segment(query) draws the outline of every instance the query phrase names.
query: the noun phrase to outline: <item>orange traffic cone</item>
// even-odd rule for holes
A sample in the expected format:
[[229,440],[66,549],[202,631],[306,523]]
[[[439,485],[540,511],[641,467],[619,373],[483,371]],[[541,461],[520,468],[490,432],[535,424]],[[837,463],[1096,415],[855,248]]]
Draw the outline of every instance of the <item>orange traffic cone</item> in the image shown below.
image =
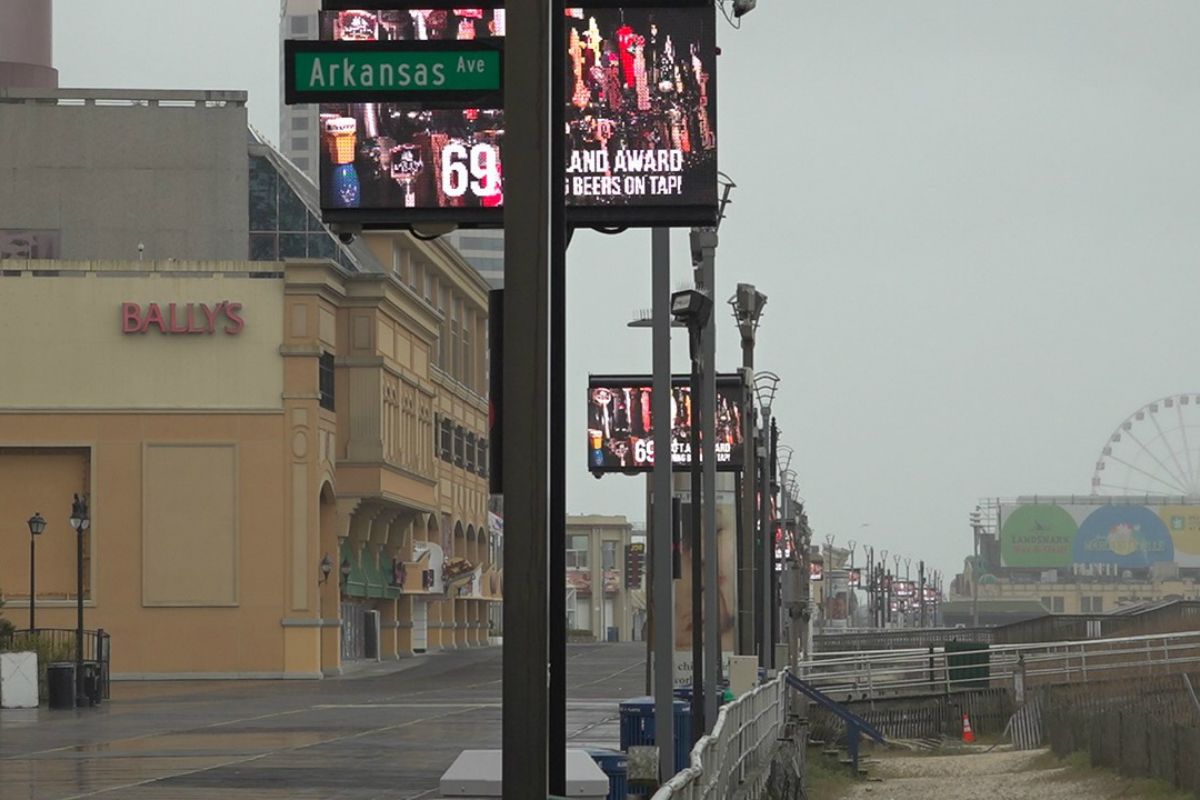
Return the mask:
[[971,726],[968,714],[964,712],[962,722],[962,741],[965,743],[972,743],[976,740]]

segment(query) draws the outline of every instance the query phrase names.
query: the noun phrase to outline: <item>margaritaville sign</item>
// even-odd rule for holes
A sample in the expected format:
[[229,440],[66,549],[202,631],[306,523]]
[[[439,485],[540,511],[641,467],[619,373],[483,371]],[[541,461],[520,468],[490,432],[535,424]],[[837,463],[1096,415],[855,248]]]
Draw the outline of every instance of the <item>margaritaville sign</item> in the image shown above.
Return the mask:
[[151,303],[144,305],[132,302],[123,302],[121,306],[122,334],[145,334],[154,330],[163,335],[213,335],[219,331],[227,335],[237,335],[244,329],[245,323],[241,314],[242,302],[220,301],[210,305],[206,303]]

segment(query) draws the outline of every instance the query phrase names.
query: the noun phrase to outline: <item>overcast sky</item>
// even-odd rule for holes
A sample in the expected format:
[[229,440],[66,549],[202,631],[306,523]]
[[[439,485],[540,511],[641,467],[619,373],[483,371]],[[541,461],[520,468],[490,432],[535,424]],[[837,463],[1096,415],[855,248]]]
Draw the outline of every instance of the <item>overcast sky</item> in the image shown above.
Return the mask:
[[[1134,409],[1165,394],[1199,390],[1200,277],[1200,4],[1193,0],[921,0],[762,0],[738,32],[720,24],[720,165],[738,184],[717,260],[720,300],[740,281],[755,283],[770,299],[760,333],[759,365],[783,376],[776,408],[818,539],[829,533],[924,559],[952,575],[971,546],[966,516],[980,496],[1088,492],[1094,462],[1109,433]],[[277,0],[105,0],[57,0],[55,46],[63,86],[247,89],[251,123],[275,141],[278,127]],[[587,372],[650,371],[649,334],[623,327],[635,309],[649,306],[648,233],[577,236],[570,252],[570,511],[644,516],[641,479],[592,479],[585,471],[584,403]],[[736,332],[722,305],[718,338],[722,370],[740,364]],[[686,232],[675,233],[675,283],[688,280]],[[676,371],[686,371],[686,342],[676,336]]]

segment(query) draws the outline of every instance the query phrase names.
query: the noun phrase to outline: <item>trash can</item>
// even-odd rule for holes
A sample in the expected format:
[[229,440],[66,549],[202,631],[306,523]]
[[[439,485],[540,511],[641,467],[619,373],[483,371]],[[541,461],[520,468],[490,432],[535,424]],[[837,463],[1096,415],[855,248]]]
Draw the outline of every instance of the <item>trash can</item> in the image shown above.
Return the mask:
[[[620,738],[621,750],[628,752],[629,746],[649,746],[655,744],[654,698],[645,696],[623,702],[619,705],[620,721]],[[690,754],[692,747],[690,705],[678,699],[673,701],[674,717],[675,773],[685,768],[690,764]]]
[[84,694],[87,698],[90,705],[95,706],[100,705],[102,698],[101,675],[100,663],[96,661],[84,661]]
[[587,752],[609,779],[610,790],[606,800],[626,800],[628,793],[628,754],[612,749],[588,749]]
[[607,628],[607,642],[619,642],[619,629],[616,627],[611,627],[611,626]]
[[47,668],[47,678],[48,704],[51,709],[74,709],[76,705],[75,664],[71,662],[55,662],[49,664]]

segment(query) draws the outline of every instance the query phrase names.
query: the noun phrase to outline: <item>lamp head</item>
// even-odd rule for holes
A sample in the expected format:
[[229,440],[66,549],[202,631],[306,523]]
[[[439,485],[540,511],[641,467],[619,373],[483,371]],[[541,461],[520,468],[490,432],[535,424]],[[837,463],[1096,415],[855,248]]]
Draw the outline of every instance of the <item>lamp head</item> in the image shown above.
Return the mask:
[[734,0],[733,4],[734,14],[735,18],[739,18],[752,11],[756,8],[757,0]]
[[77,533],[81,533],[90,527],[90,520],[88,514],[88,507],[86,497],[81,498],[79,494],[74,494],[71,515],[69,520],[72,527]]
[[31,534],[35,536],[42,534],[44,532],[46,525],[46,521],[40,514],[40,512],[35,512],[35,515],[28,520],[28,524]]
[[708,322],[711,317],[713,302],[707,294],[697,289],[685,289],[671,294],[671,313],[675,319],[691,328],[703,328]]
[[348,579],[350,575],[352,570],[351,565],[348,559],[343,559],[340,566],[340,572],[343,578],[344,579]]
[[322,580],[327,579],[331,573],[333,568],[331,560],[328,554],[325,554],[320,563],[319,568],[322,575]]

